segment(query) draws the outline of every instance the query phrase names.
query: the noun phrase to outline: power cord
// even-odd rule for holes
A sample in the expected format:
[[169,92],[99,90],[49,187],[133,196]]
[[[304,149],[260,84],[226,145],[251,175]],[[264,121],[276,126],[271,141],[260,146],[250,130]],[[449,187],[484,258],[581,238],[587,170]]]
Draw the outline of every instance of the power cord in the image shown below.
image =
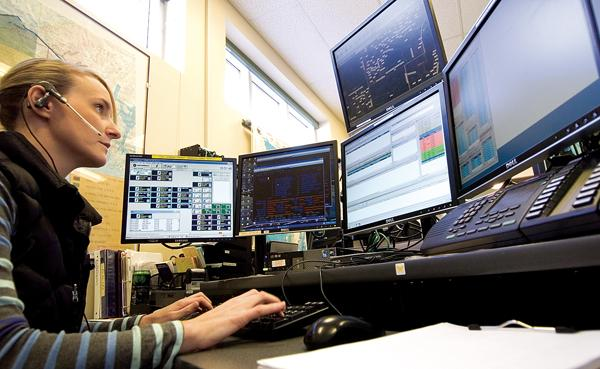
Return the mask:
[[35,140],[40,146],[48,156],[56,173],[58,174],[58,171],[54,161],[53,158],[48,151],[40,141],[35,135],[31,129],[24,113],[24,110],[22,105],[20,110],[22,118],[23,119],[27,129]]
[[326,302],[328,303],[330,307],[336,311],[339,316],[343,315],[333,304],[327,297],[324,291],[323,283],[322,266],[319,266],[319,277],[320,287],[321,293]]
[[89,332],[93,331],[91,329],[91,327],[87,317],[85,313],[84,312],[83,316],[87,326]]
[[182,249],[186,247],[191,245],[192,243],[190,242],[188,243],[182,243],[178,246],[171,246],[165,243],[162,243],[163,246],[169,249],[176,250]]
[[[288,268],[285,271],[281,281],[281,288],[282,294],[287,305],[292,305],[290,301],[285,292],[284,282],[290,270],[299,265],[310,263],[317,263],[333,265],[339,264],[334,262],[323,260],[306,260],[295,263]],[[320,280],[321,292],[325,300],[333,309],[339,313],[339,311],[329,300],[325,295],[322,284],[322,276],[321,271],[322,267],[319,267],[320,275]]]

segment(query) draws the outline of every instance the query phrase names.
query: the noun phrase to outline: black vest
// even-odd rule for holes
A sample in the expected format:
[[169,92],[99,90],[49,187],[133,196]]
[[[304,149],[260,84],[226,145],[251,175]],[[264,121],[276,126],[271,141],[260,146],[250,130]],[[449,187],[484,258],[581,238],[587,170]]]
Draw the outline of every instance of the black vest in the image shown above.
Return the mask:
[[18,297],[24,302],[25,308],[24,313],[31,327],[52,332],[78,332],[81,325],[85,303],[86,290],[90,267],[87,251],[91,226],[101,223],[101,217],[79,193],[77,189],[50,169],[45,160],[35,148],[18,132],[0,132],[0,178],[10,192],[16,204],[16,222],[11,239],[12,244],[11,259],[14,266],[13,275]]

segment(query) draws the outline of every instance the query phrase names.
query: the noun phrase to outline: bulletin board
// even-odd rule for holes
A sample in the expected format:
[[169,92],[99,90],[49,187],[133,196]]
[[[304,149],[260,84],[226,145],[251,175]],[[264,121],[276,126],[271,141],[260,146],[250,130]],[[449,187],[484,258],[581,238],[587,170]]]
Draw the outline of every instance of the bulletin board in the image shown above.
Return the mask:
[[0,5],[0,70],[2,74],[9,68],[19,62],[33,57],[56,58],[88,67],[103,77],[111,88],[117,104],[117,121],[123,137],[113,142],[105,167],[75,170],[68,178],[103,216],[103,223],[92,229],[90,250],[107,248],[118,249],[125,248],[120,243],[120,236],[125,153],[143,153],[147,102],[147,87],[149,68],[149,55],[134,46],[99,23],[68,2],[61,0],[1,0]]

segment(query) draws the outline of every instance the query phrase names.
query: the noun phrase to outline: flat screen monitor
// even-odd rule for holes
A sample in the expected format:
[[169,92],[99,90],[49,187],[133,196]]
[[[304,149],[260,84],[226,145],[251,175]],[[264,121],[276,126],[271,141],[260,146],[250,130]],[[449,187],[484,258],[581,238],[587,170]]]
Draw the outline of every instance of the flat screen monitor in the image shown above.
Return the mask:
[[448,78],[451,124],[455,138],[457,160],[459,167],[459,197],[468,197],[486,189],[496,182],[510,177],[593,127],[597,121],[600,91],[598,44],[596,28],[589,3],[585,0],[504,0],[492,2],[460,47],[444,71]]
[[236,173],[236,159],[204,158],[177,156],[127,154],[126,158],[121,243],[191,242],[198,241],[215,241],[234,238],[234,222],[235,216],[234,197]]
[[359,133],[341,144],[344,226],[346,234],[358,233],[435,213],[440,212],[454,205],[454,166],[451,160],[453,155],[448,155],[449,136],[443,84],[442,82],[397,108],[389,119]]
[[332,61],[346,126],[348,132],[368,125],[412,96],[439,81],[442,77],[441,72],[445,64],[445,57],[440,37],[429,0],[391,0],[383,5],[331,50]]
[[337,151],[337,141],[319,143],[244,155],[239,156],[239,168],[240,188],[238,193],[239,215],[239,235],[243,236],[333,228],[340,226]]

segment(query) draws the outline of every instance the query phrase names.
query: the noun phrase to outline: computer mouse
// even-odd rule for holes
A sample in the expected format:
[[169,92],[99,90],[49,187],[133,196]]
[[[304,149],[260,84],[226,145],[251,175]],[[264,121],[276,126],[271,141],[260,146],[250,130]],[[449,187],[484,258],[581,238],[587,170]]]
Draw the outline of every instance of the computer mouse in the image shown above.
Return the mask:
[[313,323],[308,329],[304,337],[304,343],[307,349],[311,350],[347,343],[384,336],[385,331],[363,320],[353,316],[342,315],[323,316]]

